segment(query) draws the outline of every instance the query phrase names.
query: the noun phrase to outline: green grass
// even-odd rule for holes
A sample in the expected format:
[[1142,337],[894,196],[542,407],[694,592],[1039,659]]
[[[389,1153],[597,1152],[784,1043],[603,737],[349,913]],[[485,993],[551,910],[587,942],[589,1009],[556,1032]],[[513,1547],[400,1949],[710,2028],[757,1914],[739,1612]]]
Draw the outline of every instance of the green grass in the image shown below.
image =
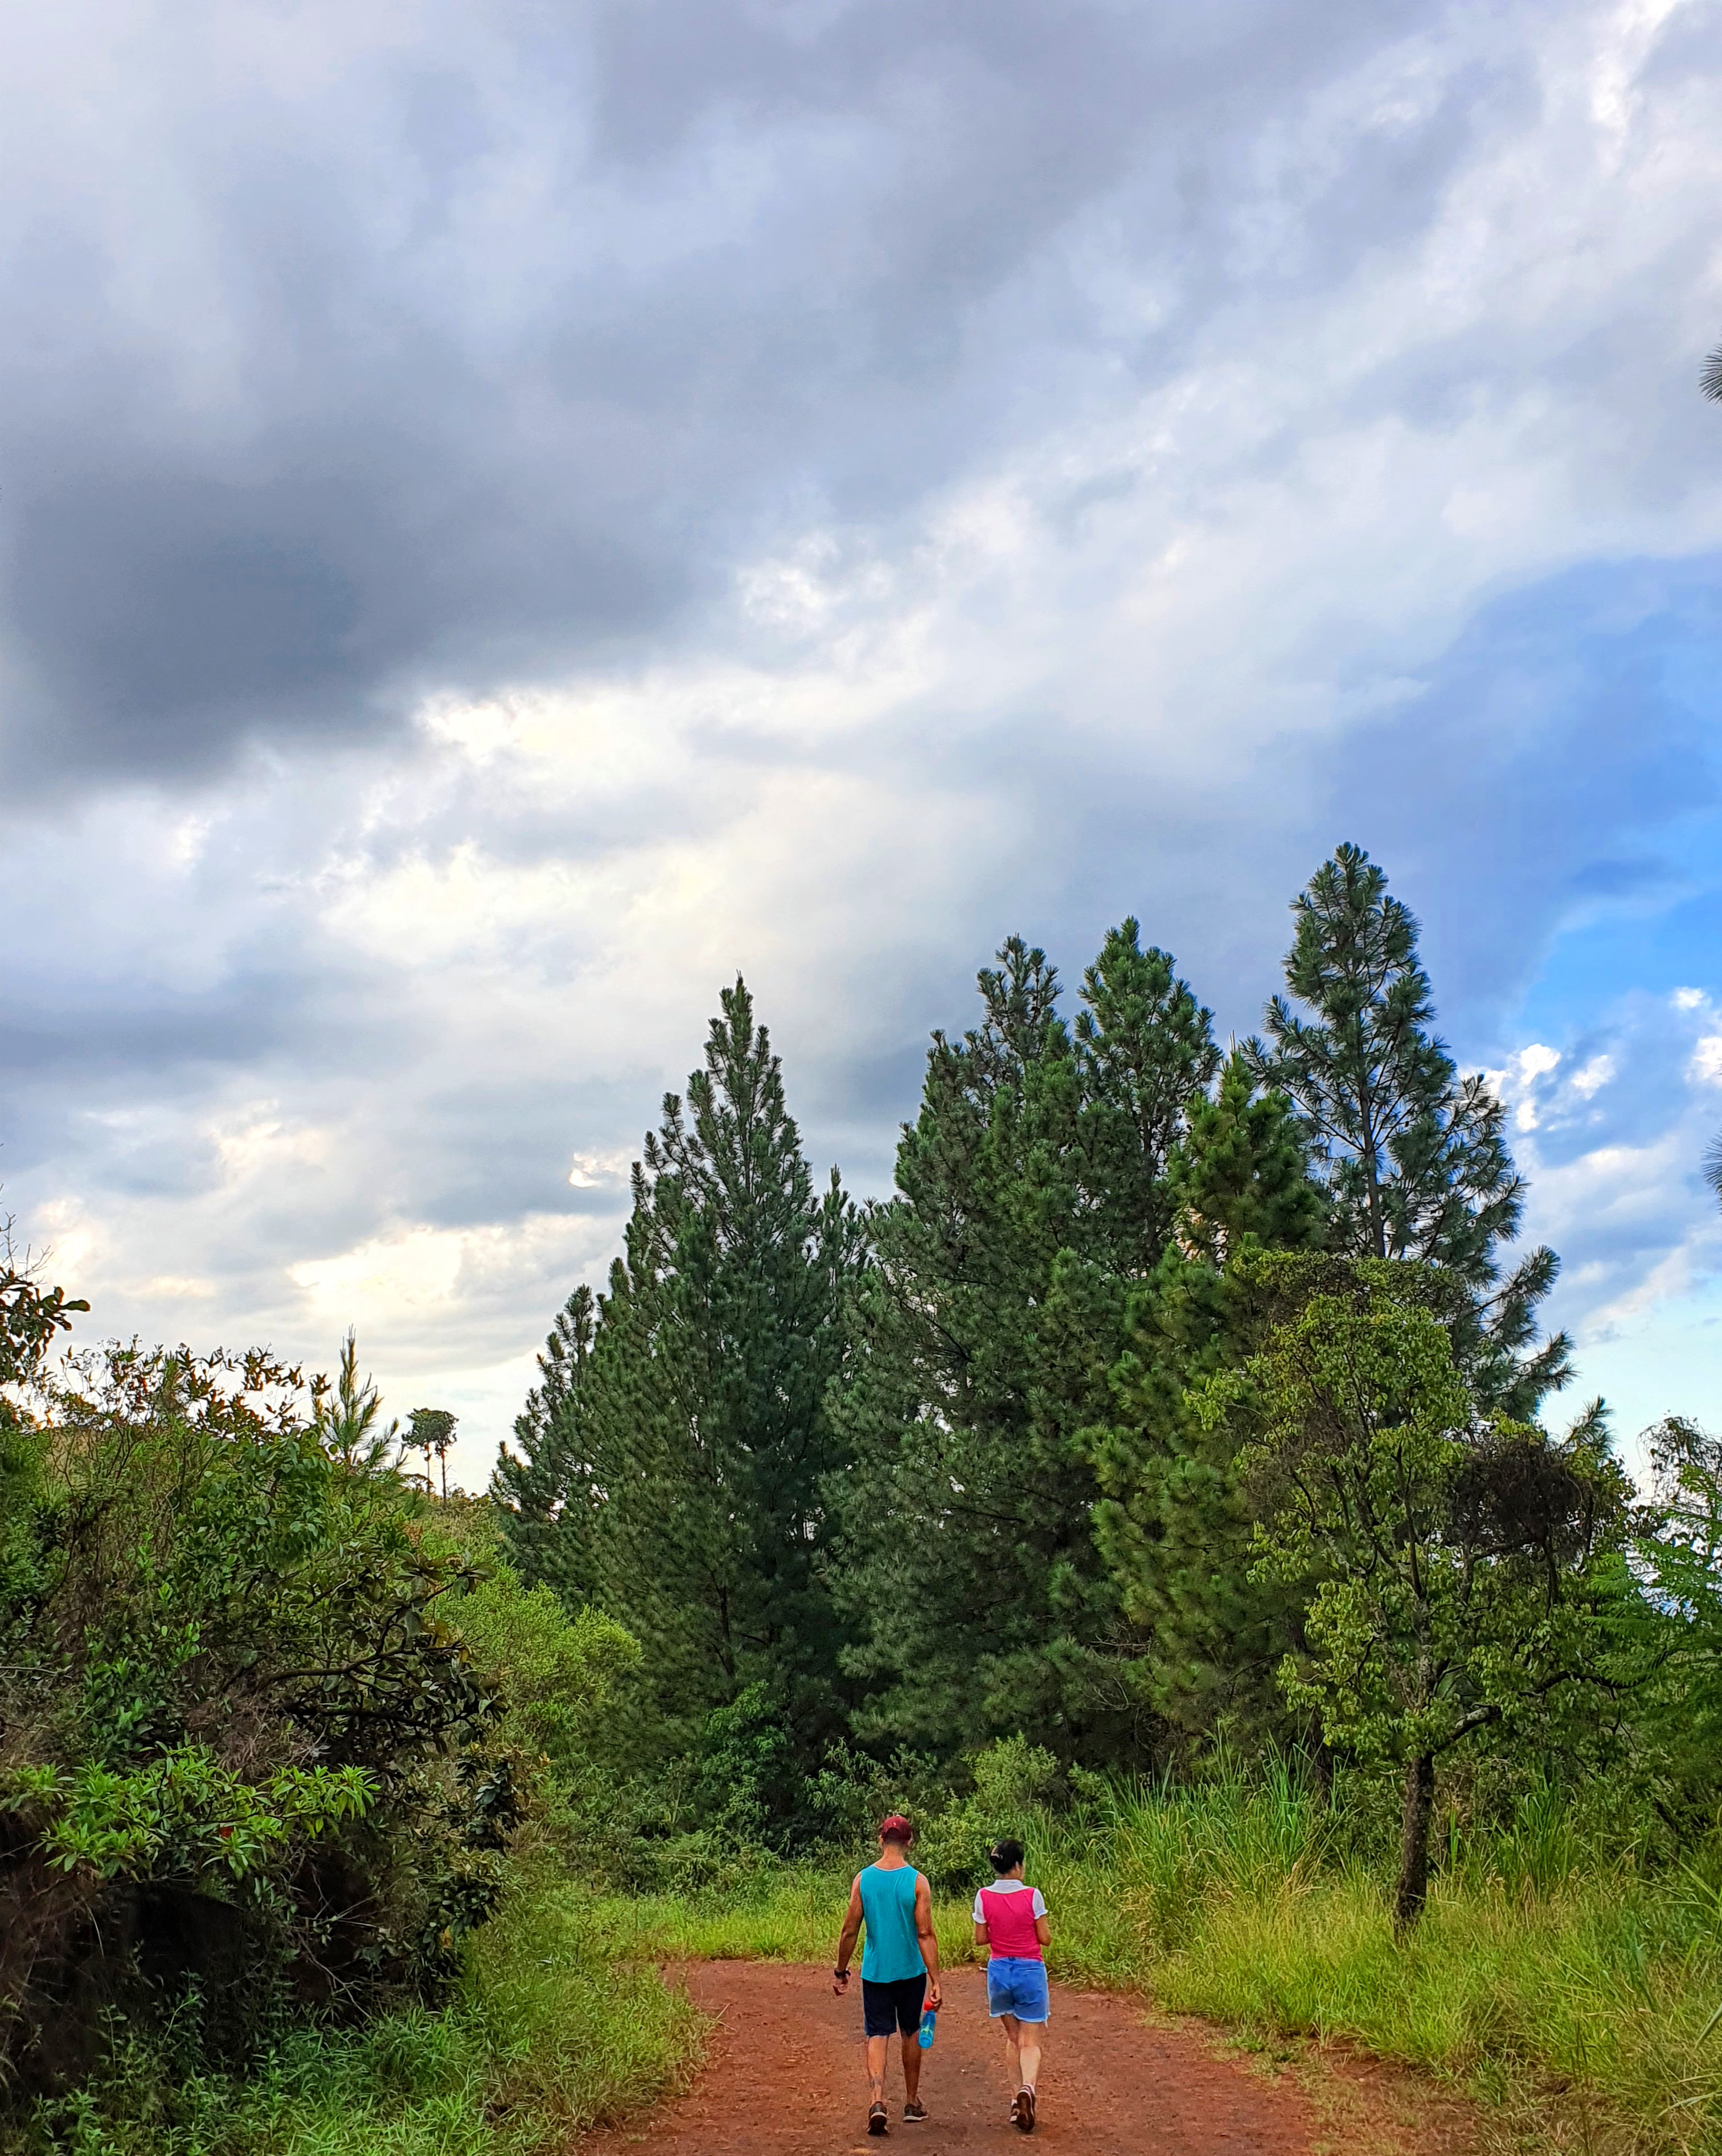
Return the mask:
[[612,1966],[594,1939],[587,1898],[571,1881],[538,1870],[517,1875],[493,1921],[476,1935],[460,1994],[442,2011],[402,2009],[353,2034],[302,2033],[245,2082],[173,2076],[160,2054],[134,2045],[120,2050],[107,2076],[41,2128],[70,2156],[528,2156],[565,2148],[578,2130],[645,2106],[674,2084],[698,2054],[701,2024],[692,2007],[648,1967]]
[[[593,1934],[606,1953],[628,1959],[759,1959],[829,1964],[833,1959],[853,1877],[853,1866],[788,1866],[757,1873],[745,1887],[718,1895],[619,1897],[599,1902],[592,1911]],[[945,1965],[975,1959],[968,1911],[971,1896],[961,1900],[941,1899],[935,1907],[935,1921]]]
[[[1722,1907],[1706,1868],[1641,1871],[1628,1856],[1609,1859],[1557,1810],[1530,1806],[1518,1833],[1459,1854],[1435,1883],[1424,1922],[1402,1944],[1392,1936],[1385,1869],[1349,1850],[1325,1807],[1283,1779],[1253,1789],[1225,1783],[1170,1794],[1140,1791],[1062,1819],[1045,1814],[1027,1824],[1030,1876],[1045,1890],[1053,1919],[1053,1970],[1068,1980],[1147,1992],[1165,2010],[1203,2016],[1250,2039],[1330,2038],[1449,2079],[1541,2146],[1645,2156],[1722,2156]],[[593,1918],[607,1951],[631,1956],[830,1959],[848,1888],[847,1866],[781,1869],[721,1899],[663,1897],[600,1903]],[[972,1959],[966,1894],[936,1905],[941,1954],[949,1964]]]
[[[1722,1848],[1679,1868],[1649,1869],[1542,1799],[1526,1804],[1513,1835],[1451,1851],[1422,1924],[1405,1943],[1394,1941],[1385,1866],[1340,1828],[1340,1817],[1283,1777],[1094,1799],[1074,1813],[1013,1818],[1053,1915],[1053,1972],[1067,1980],[1133,1990],[1261,2041],[1330,2037],[1444,2077],[1485,2100],[1525,2145],[1604,2156],[1722,2156]],[[402,2010],[351,2035],[300,2036],[247,2083],[166,2080],[160,2057],[122,2053],[110,2081],[61,2117],[57,2141],[72,2156],[531,2156],[566,2147],[579,2128],[641,2108],[677,2080],[699,2050],[699,2017],[650,1964],[688,1957],[830,1961],[852,1867],[833,1861],[814,1866],[758,1866],[723,1894],[597,1897],[551,1870],[520,1870],[495,1921],[475,1937],[462,1991],[443,2011]],[[973,1960],[966,1892],[950,1880],[935,1905],[946,1964]]]

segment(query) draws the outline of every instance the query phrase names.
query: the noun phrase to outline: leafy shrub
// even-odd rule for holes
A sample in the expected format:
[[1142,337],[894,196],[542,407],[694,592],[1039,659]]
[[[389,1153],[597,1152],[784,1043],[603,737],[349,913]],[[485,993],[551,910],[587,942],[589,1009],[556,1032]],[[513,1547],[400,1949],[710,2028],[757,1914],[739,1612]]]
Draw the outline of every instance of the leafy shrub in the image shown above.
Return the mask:
[[448,1613],[473,1568],[436,1539],[426,1505],[392,1474],[326,1449],[305,1410],[298,1375],[260,1356],[198,1358],[132,1346],[80,1358],[71,1381],[12,1399],[0,1430],[0,2070],[24,2090],[64,2086],[89,2069],[110,2011],[159,2022],[195,1989],[210,2056],[244,2054],[297,2006],[346,2014],[402,1988],[433,1994],[459,1969],[460,1939],[495,1900],[500,1851],[518,1810],[509,1758],[492,1742],[493,1700]]
[[1031,1819],[1058,1798],[1063,1780],[1058,1763],[1051,1753],[1017,1736],[997,1740],[975,1754],[969,1765],[973,1785],[970,1794],[936,1812],[917,1840],[914,1859],[939,1891],[952,1892],[974,1887],[991,1876],[988,1852],[994,1843],[1007,1835],[1022,1836]]
[[510,1861],[494,1918],[464,1947],[461,1971],[446,2003],[438,2008],[406,2000],[350,2030],[305,2026],[289,2032],[243,2077],[207,2071],[192,1999],[146,2035],[123,2031],[96,2071],[76,2090],[41,2102],[9,2133],[0,2122],[3,2156],[536,2156],[566,2148],[572,2133],[647,2103],[674,2081],[698,2049],[701,2021],[684,1995],[667,1989],[649,1968],[617,1968],[604,1958],[584,1897],[552,1870]]

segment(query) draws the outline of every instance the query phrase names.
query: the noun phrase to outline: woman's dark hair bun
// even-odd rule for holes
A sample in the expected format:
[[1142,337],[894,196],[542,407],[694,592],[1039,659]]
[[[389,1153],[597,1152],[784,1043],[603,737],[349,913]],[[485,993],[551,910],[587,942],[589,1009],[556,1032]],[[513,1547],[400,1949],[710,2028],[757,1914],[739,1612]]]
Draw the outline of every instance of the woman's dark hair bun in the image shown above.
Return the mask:
[[1010,1871],[1023,1861],[1025,1854],[1023,1845],[1014,1838],[1004,1838],[994,1845],[989,1852],[989,1861],[995,1873],[1002,1876]]

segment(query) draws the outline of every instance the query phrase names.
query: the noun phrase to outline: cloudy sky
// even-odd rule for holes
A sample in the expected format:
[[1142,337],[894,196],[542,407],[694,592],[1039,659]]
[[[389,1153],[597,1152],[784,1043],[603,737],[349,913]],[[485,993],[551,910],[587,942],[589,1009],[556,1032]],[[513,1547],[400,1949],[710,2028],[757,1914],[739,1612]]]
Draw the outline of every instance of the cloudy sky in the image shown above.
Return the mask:
[[1695,388],[1722,325],[1722,9],[1712,0],[354,0],[68,1],[13,12],[6,203],[5,1203],[109,1333],[251,1342],[327,1364],[350,1321],[393,1407],[457,1408],[465,1480],[482,1479],[556,1304],[616,1245],[629,1159],[738,968],[760,998],[814,1158],[881,1191],[931,1025],[969,1023],[974,970],[1013,929],[1042,942],[1073,980],[1111,921],[1135,911],[1233,1031],[1248,1031],[1277,980],[1290,897],[1340,838],[1368,846],[1422,920],[1445,1034],[1509,1096],[1535,1234],[1566,1260],[1555,1307],[1626,1435],[1671,1406],[1722,1423],[1722,1217],[1697,1170],[1722,1114],[1722,414]]

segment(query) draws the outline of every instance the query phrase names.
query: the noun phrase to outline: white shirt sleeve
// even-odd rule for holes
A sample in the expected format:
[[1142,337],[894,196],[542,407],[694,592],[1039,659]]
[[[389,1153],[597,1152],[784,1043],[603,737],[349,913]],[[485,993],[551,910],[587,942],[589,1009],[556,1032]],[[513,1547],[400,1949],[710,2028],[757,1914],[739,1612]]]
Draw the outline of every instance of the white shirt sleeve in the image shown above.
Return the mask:
[[1046,1905],[1041,1891],[1037,1888],[1033,1891],[1033,1915],[1038,1919],[1044,1917],[1047,1913]]
[[973,1905],[972,1921],[977,1924],[983,1924],[987,1921],[985,1916],[981,1891],[977,1890]]

